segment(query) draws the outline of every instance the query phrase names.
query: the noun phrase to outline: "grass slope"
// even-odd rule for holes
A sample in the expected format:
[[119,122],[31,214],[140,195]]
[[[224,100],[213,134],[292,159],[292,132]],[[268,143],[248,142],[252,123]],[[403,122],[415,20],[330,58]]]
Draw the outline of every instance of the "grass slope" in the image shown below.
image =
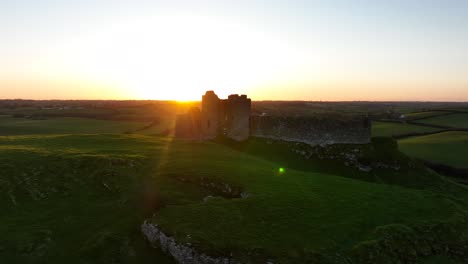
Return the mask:
[[[454,221],[465,215],[468,201],[466,189],[447,181],[440,181],[441,189],[427,188],[412,188],[368,182],[329,174],[311,167],[304,167],[302,171],[290,168],[271,156],[269,160],[258,157],[254,151],[240,151],[228,146],[206,142],[194,142],[139,135],[38,135],[28,136],[0,137],[0,167],[2,174],[0,185],[0,203],[3,212],[0,216],[0,259],[10,262],[57,263],[129,263],[170,262],[167,258],[147,248],[138,231],[139,224],[158,210],[154,219],[164,230],[182,242],[189,242],[197,248],[215,255],[233,254],[237,259],[264,262],[268,256],[280,263],[301,263],[315,261],[325,256],[325,261],[336,259],[338,264],[349,251],[368,252],[369,242],[372,246],[383,238],[377,230],[394,230],[395,223],[414,228],[428,224]],[[250,195],[245,199],[229,197],[211,188],[199,186],[202,181],[226,183]],[[203,198],[209,195],[217,197],[204,202]],[[338,175],[352,170],[337,170]],[[464,238],[462,231],[456,229],[458,235]],[[293,160],[284,161],[293,165]],[[285,172],[278,172],[281,166]]]
[[[458,214],[461,205],[439,193],[423,190],[406,189],[401,186],[370,183],[321,173],[303,172],[287,168],[284,173],[277,173],[282,164],[267,161],[244,155],[213,145],[208,148],[197,144],[187,148],[175,145],[168,158],[168,162],[161,170],[162,175],[170,178],[182,174],[196,182],[197,178],[221,179],[235,186],[243,186],[245,192],[252,195],[246,199],[213,199],[205,203],[201,201],[163,208],[154,219],[162,228],[179,240],[195,245],[212,254],[228,255],[233,254],[240,259],[258,256],[257,262],[266,261],[265,256],[269,256],[282,263],[302,263],[316,260],[317,253],[334,255],[338,252],[349,250],[361,242],[377,238],[374,232],[377,228],[392,224],[417,225],[433,221],[446,220]],[[177,160],[189,160],[189,163],[181,163]]]
[[421,121],[421,122],[429,124],[445,126],[457,128],[468,128],[468,113],[462,113],[458,114],[455,114],[442,116],[434,117],[422,120]]
[[468,168],[468,132],[445,132],[443,133],[409,138],[400,140],[399,144],[401,151],[411,156],[418,158],[461,168]]
[[408,134],[413,133],[419,133],[432,132],[440,129],[408,124],[404,123],[382,122],[372,122],[372,136],[376,137],[379,136],[395,136]]
[[225,142],[221,142],[237,150],[269,160],[284,167],[292,168],[296,170],[317,172],[329,175],[339,175],[344,177],[372,182],[391,184],[415,188],[438,188],[442,182],[440,176],[426,169],[423,164],[417,163],[398,151],[398,146],[396,141],[390,138],[382,137],[373,137],[371,144],[361,145],[349,144],[351,145],[335,145],[323,147],[319,146],[311,146],[302,143],[278,141],[259,138],[251,138],[242,144]]
[[[115,147],[121,137],[103,136],[18,136],[16,137],[0,137],[0,168],[2,172],[0,179],[0,205],[2,209],[0,216],[0,259],[5,263],[152,263],[173,263],[170,258],[151,248],[142,240],[138,227],[142,220],[153,212],[155,200],[152,191],[144,187],[151,179],[142,171],[144,161],[137,155],[126,155],[123,146]],[[130,147],[132,141],[128,140],[126,147]],[[158,144],[154,144],[153,148],[158,149]]]

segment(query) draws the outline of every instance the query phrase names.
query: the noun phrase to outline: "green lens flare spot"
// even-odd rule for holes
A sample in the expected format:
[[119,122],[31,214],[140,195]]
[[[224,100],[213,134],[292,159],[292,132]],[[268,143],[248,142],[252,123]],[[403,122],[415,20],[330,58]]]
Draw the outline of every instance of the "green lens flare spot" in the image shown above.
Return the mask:
[[282,167],[281,166],[278,170],[279,173],[281,174],[285,172],[285,169]]

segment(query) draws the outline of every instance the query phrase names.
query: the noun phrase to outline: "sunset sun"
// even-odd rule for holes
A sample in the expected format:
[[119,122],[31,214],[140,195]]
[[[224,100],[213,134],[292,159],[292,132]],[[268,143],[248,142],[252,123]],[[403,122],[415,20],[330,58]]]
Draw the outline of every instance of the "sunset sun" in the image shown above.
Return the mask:
[[[78,40],[72,39],[66,40],[59,45],[59,49],[55,51],[55,60],[60,62],[60,71],[68,71],[67,74],[94,81],[105,81],[127,93],[130,97],[140,99],[159,99],[192,100],[199,99],[199,94],[206,89],[216,89],[223,95],[229,90],[236,89],[245,90],[260,86],[287,73],[287,68],[292,67],[290,55],[295,52],[284,42],[254,28],[225,19],[214,20],[200,16],[186,15],[176,15],[151,18],[134,19],[130,21],[122,20],[117,24],[98,26],[94,32],[88,32]],[[70,59],[70,50],[77,50],[73,55]],[[49,69],[55,71],[56,64]]]

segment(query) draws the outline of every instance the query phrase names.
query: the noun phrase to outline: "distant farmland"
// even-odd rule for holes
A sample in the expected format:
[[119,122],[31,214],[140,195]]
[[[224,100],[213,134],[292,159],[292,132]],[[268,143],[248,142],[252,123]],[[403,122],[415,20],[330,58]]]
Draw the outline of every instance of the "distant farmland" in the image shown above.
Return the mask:
[[0,135],[17,135],[40,134],[81,134],[118,133],[122,133],[135,130],[146,125],[149,122],[124,121],[102,120],[82,118],[73,118],[69,117],[61,118],[55,118],[40,120],[34,120],[22,118],[14,118],[6,116],[0,116]]
[[463,168],[468,168],[468,164],[467,160],[468,154],[468,132],[444,132],[444,133],[415,137],[400,140],[399,142],[400,150],[408,155],[422,159],[445,164],[456,167]]
[[410,120],[425,118],[427,118],[441,115],[445,115],[451,112],[445,111],[428,111],[426,112],[418,112],[405,114],[405,119]]
[[432,132],[440,129],[410,124],[405,123],[385,122],[373,122],[372,127],[372,136],[395,136],[413,133],[419,133]]
[[443,126],[461,128],[468,128],[468,113],[458,113],[460,114],[456,114],[441,116],[433,117],[426,119],[422,121],[423,123],[436,125]]

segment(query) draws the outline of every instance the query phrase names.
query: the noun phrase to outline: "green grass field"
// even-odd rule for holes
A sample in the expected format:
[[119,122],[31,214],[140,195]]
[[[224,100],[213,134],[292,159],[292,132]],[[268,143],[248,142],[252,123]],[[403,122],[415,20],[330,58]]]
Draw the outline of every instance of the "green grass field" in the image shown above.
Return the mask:
[[462,168],[468,168],[468,132],[446,132],[442,133],[399,140],[399,144],[401,151],[411,156],[452,166]]
[[0,116],[0,135],[17,135],[40,134],[91,134],[114,133],[122,133],[135,130],[145,126],[150,122],[121,121],[103,120],[80,118],[72,118],[68,117],[64,118],[53,118],[42,120],[34,120],[22,118],[14,118],[7,116]]
[[[127,154],[134,145],[131,137],[107,136],[53,136],[26,136],[0,137],[0,167],[2,171],[0,181],[2,215],[0,215],[0,259],[6,263],[172,263],[171,259],[154,249],[148,247],[142,238],[138,227],[142,219],[153,213],[155,198],[151,191],[144,186],[150,179],[149,175],[143,172],[142,156],[135,154]],[[157,150],[161,144],[153,141],[152,148]],[[120,140],[127,141],[123,145]]]
[[[225,145],[209,142],[195,142],[140,135],[35,135],[0,137],[0,168],[3,174],[0,183],[2,213],[0,217],[0,259],[8,263],[170,263],[170,259],[145,244],[138,229],[143,220],[158,212],[152,219],[181,242],[189,242],[198,249],[214,255],[232,254],[238,259],[264,263],[270,257],[277,263],[296,263],[313,262],[319,258],[321,263],[341,263],[348,254],[360,260],[369,254],[376,254],[384,259],[390,257],[383,250],[373,251],[372,246],[381,243],[403,243],[404,247],[413,250],[413,240],[394,238],[388,240],[386,233],[400,234],[400,224],[412,229],[417,234],[427,234],[426,226],[455,223],[466,216],[468,205],[468,190],[432,173],[427,174],[431,181],[438,179],[438,187],[418,180],[419,188],[357,180],[346,174],[347,170],[337,170],[335,175],[310,167],[293,166],[293,155],[282,161],[280,155],[269,156],[273,146],[261,153],[259,147],[254,150],[239,150]],[[250,194],[246,199],[227,197],[214,190],[200,185],[202,180],[226,183]],[[453,239],[450,232],[442,232],[433,245],[449,240],[456,244],[459,239],[465,239],[466,231],[453,224],[459,238]],[[407,168],[417,174],[424,175],[428,172],[415,163]],[[377,170],[372,172],[376,180],[384,174]],[[202,200],[209,195],[218,197],[206,202]],[[410,252],[403,251],[398,254],[404,257]]]
[[241,185],[253,197],[232,200],[218,199],[205,203],[201,202],[163,208],[154,219],[162,228],[182,241],[198,245],[206,251],[221,254],[233,253],[241,259],[245,251],[252,252],[258,251],[260,255],[272,257],[282,263],[298,263],[312,261],[314,253],[329,253],[341,250],[348,250],[360,242],[377,238],[374,232],[377,227],[396,223],[408,225],[416,225],[426,221],[447,220],[457,210],[455,205],[444,199],[440,200],[432,192],[420,190],[411,190],[396,186],[363,182],[320,173],[295,171],[287,168],[284,174],[276,173],[282,163],[273,163],[241,156],[236,152],[221,150],[230,162],[218,159],[209,166],[203,155],[192,156],[195,146],[190,149],[180,148],[164,169],[171,170],[177,167],[178,173],[191,169],[178,167],[176,158],[183,159],[191,157],[192,161],[188,166],[196,164],[196,168],[206,166],[207,170],[193,169],[186,177],[207,177],[220,178],[235,185]]
[[410,120],[418,119],[422,118],[426,118],[435,116],[444,115],[448,113],[449,112],[439,111],[426,111],[424,112],[416,112],[405,114],[405,119]]
[[[374,138],[373,143],[365,146],[346,145],[324,148],[253,138],[242,144],[221,140],[214,142],[193,142],[152,135],[165,135],[173,125],[173,118],[161,116],[159,122],[150,127],[151,119],[138,120],[139,116],[156,109],[150,105],[143,107],[126,109],[112,113],[112,117],[133,121],[50,116],[41,120],[0,116],[0,229],[0,263],[173,263],[172,259],[158,250],[150,247],[142,237],[139,226],[146,219],[151,219],[168,234],[211,255],[232,255],[243,262],[264,263],[271,259],[275,263],[342,263],[349,260],[353,263],[384,263],[387,259],[428,263],[462,263],[451,255],[438,250],[449,244],[456,251],[465,252],[463,246],[468,244],[467,214],[468,204],[468,191],[466,187],[453,183],[398,152],[390,139]],[[410,156],[422,158],[433,154],[437,161],[457,166],[466,162],[467,133],[442,133],[429,136],[410,138],[399,141],[401,149]],[[373,136],[386,136],[435,131],[431,128],[406,124],[374,122]],[[202,185],[202,181],[229,185],[249,195],[245,200]],[[355,155],[358,162],[368,166],[385,166],[366,172],[345,164],[343,158],[350,154]],[[422,240],[433,241],[430,254]],[[323,155],[333,156],[333,159],[323,159]],[[203,202],[207,196],[217,197]]]
[[422,120],[421,121],[421,122],[429,124],[445,126],[457,128],[468,128],[468,113],[462,113],[458,114],[455,114],[442,116],[434,117]]
[[376,137],[377,136],[395,136],[413,133],[421,133],[437,131],[437,128],[426,127],[422,126],[403,123],[383,122],[373,122],[372,127],[372,136]]
[[0,117],[0,135],[17,135],[50,134],[116,134],[134,132],[140,134],[156,134],[161,133],[168,129],[173,125],[171,120],[164,119],[155,125],[145,129],[142,129],[153,123],[149,121],[133,121],[111,120],[104,120],[84,118],[62,117],[43,119],[38,120],[22,118],[15,118],[4,115]]

